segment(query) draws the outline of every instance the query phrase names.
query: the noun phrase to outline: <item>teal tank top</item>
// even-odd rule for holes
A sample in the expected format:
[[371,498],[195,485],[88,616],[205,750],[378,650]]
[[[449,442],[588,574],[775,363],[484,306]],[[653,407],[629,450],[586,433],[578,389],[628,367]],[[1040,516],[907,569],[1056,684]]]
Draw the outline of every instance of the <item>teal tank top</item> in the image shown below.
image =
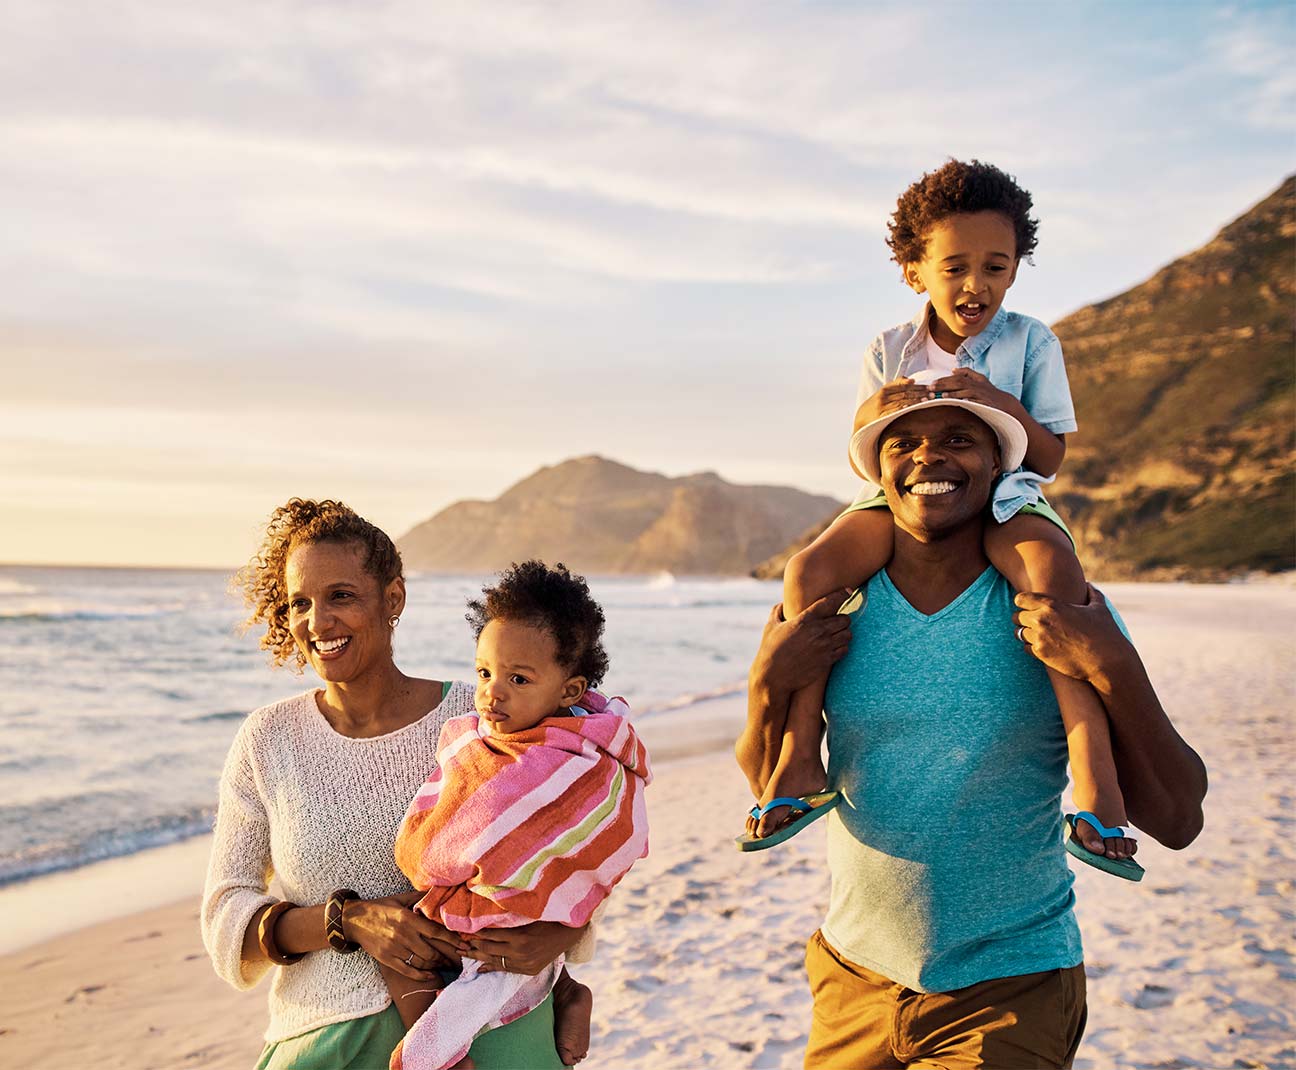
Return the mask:
[[868,583],[866,603],[854,613],[851,648],[831,674],[825,698],[830,781],[846,798],[828,819],[828,858],[833,886],[823,935],[841,956],[919,992],[945,992],[985,980],[1073,966],[1083,961],[1080,935],[1073,913],[1072,876],[1065,860],[1060,797],[1066,782],[1067,753],[1064,729],[1046,671],[1014,637],[1012,589],[999,573],[989,568],[949,605],[931,616],[916,611],[882,571]]

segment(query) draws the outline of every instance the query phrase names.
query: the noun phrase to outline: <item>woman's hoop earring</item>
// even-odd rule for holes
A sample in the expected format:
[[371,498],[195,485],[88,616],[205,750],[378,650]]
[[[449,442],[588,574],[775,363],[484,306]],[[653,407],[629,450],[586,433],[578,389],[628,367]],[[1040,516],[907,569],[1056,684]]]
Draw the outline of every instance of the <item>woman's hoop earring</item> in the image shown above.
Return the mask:
[[390,628],[394,629],[400,624],[400,617],[394,614],[389,617],[388,623]]

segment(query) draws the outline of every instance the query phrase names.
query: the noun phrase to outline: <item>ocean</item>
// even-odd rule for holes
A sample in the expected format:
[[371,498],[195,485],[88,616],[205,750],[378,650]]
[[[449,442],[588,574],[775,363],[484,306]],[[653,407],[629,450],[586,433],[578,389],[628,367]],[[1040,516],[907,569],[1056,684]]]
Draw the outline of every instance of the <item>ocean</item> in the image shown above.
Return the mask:
[[[210,831],[224,756],[241,720],[256,707],[313,686],[316,678],[271,669],[254,633],[239,635],[242,602],[228,592],[229,572],[177,570],[0,567],[0,818],[0,886],[180,841]],[[604,688],[626,698],[640,719],[741,689],[770,605],[780,597],[778,584],[747,579],[676,578],[665,574],[654,577],[594,578],[590,587],[608,615],[606,642],[612,667]],[[441,679],[471,679],[473,645],[463,606],[488,577],[413,576],[408,579],[408,603],[396,636],[396,661],[407,673]]]

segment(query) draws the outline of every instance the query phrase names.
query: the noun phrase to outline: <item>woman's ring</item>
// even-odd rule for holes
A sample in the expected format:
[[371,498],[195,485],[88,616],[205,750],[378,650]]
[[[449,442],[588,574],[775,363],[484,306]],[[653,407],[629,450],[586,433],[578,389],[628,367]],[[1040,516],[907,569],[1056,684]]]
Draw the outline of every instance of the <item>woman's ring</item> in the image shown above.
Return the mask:
[[412,966],[414,955],[412,951],[410,953],[404,961],[407,966]]
[[1025,626],[1019,625],[1016,629],[1016,637],[1019,642],[1025,642],[1024,635]]
[[501,968],[505,971],[507,971],[507,963],[506,956],[501,955]]

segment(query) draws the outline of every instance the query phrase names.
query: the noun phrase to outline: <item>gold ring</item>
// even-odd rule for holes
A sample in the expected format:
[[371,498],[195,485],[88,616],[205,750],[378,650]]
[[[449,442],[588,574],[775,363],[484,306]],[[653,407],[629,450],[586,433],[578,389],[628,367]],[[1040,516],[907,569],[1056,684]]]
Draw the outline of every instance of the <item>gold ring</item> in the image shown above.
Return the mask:
[[505,955],[501,955],[501,968],[507,972],[507,960]]

